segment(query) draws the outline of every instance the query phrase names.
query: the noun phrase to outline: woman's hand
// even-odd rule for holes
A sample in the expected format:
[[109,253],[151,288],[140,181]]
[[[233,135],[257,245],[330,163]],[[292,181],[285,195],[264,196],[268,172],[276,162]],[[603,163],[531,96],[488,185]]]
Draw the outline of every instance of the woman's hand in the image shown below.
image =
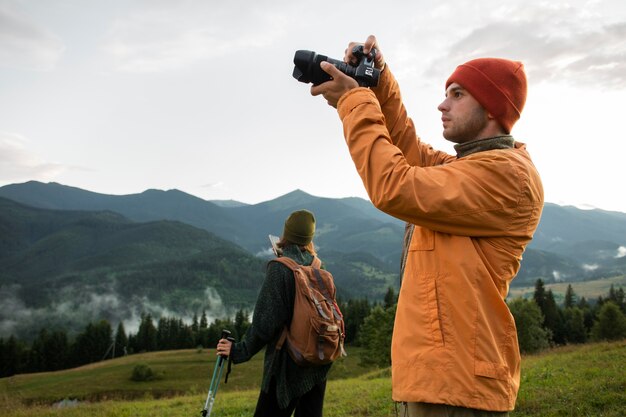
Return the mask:
[[232,342],[226,339],[220,339],[217,345],[216,351],[218,356],[228,357],[230,354],[232,346]]

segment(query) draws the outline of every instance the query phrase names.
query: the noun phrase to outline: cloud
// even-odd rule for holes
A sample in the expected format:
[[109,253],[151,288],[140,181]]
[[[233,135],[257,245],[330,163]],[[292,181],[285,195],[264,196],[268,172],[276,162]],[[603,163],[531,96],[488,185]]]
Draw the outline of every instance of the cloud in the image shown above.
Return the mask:
[[61,164],[45,161],[38,155],[27,147],[28,141],[23,137],[16,134],[4,132],[0,132],[0,182],[12,182],[36,179],[47,181],[57,176],[68,168]]
[[209,312],[207,312],[207,316],[209,320],[221,317],[228,316],[227,311],[219,294],[215,289],[211,287],[206,287],[204,294],[204,299],[200,301],[209,306]]
[[203,310],[210,325],[215,319],[222,319],[226,317],[234,317],[235,311],[231,308],[227,308],[224,304],[218,292],[213,287],[206,287],[203,296],[189,301],[188,306],[189,308],[184,311],[175,311],[160,304],[152,301],[146,296],[138,297],[134,297],[132,303],[130,303],[133,307],[128,311],[123,311],[119,312],[117,318],[123,321],[125,330],[129,333],[136,333],[141,322],[141,314],[151,314],[156,326],[160,318],[174,317],[179,318],[188,324],[191,324],[194,314],[200,315]]
[[54,69],[62,55],[65,48],[60,38],[34,23],[28,19],[0,5],[0,67],[4,67],[46,71]]
[[[535,83],[559,80],[572,85],[622,89],[626,88],[626,25],[624,21],[612,22],[605,16],[597,16],[588,12],[583,8],[577,8],[566,6],[553,6],[546,4],[533,8],[525,5],[508,7],[475,28],[452,44],[445,55],[434,61],[425,73],[429,76],[439,77],[461,63],[477,57],[494,56],[524,61],[529,78]],[[503,19],[505,12],[510,18]]]
[[0,337],[8,336],[14,333],[16,328],[22,323],[29,322],[34,312],[30,309],[26,308],[24,303],[17,294],[20,288],[18,285],[9,285],[5,286],[0,286]]
[[583,264],[582,267],[585,271],[593,271],[599,268],[599,265],[597,264]]
[[226,54],[240,54],[252,49],[272,44],[273,40],[285,33],[285,26],[288,22],[282,13],[269,13],[264,8],[247,5],[239,10],[236,20],[232,15],[232,8],[214,3],[193,3],[193,8],[168,3],[144,4],[142,8],[114,21],[105,38],[102,48],[112,61],[112,69],[120,72],[143,73],[152,73],[176,70],[201,63],[208,63]]
[[626,247],[622,246],[620,246],[617,250],[617,255],[616,253],[615,258],[621,258],[625,256],[626,256]]
[[21,286],[17,284],[7,285],[0,285],[0,337],[8,337],[13,334],[22,339],[28,339],[34,335],[43,327],[64,329],[71,335],[83,330],[88,323],[105,319],[109,321],[114,329],[120,321],[124,324],[125,330],[130,333],[137,333],[142,314],[150,314],[156,324],[161,317],[175,317],[180,318],[187,323],[191,323],[194,314],[206,313],[209,324],[215,320],[235,316],[234,308],[225,306],[217,290],[211,287],[206,288],[202,295],[189,301],[184,309],[176,310],[167,307],[144,296],[135,296],[129,300],[120,295],[113,281],[96,286],[71,285],[57,289],[54,299],[48,305],[36,306],[28,305],[21,296]]
[[255,254],[256,257],[265,258],[270,258],[275,256],[275,255],[271,246],[259,251]]
[[200,187],[202,188],[213,189],[217,189],[222,190],[226,188],[225,183],[222,181],[217,181],[219,182],[209,183],[205,184]]
[[22,337],[29,333],[34,333],[43,327],[52,324],[56,327],[72,331],[80,330],[89,322],[97,321],[105,318],[109,319],[124,311],[123,304],[116,293],[106,291],[101,293],[82,291],[77,291],[72,287],[64,287],[59,290],[55,301],[46,306],[28,306],[20,296],[21,286],[16,284],[0,286],[0,337],[16,334]]

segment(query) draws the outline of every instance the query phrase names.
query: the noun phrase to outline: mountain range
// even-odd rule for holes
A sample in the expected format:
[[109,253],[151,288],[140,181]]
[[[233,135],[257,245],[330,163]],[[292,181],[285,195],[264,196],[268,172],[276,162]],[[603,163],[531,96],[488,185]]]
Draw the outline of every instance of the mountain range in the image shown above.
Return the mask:
[[[321,198],[297,190],[273,200],[253,205],[232,201],[207,201],[177,190],[148,190],[142,193],[122,196],[102,194],[64,185],[32,181],[0,187],[0,337],[12,333],[27,334],[38,326],[79,328],[87,320],[123,321],[132,329],[141,314],[191,316],[205,310],[210,317],[219,317],[241,308],[251,309],[263,278],[265,263],[270,256],[268,234],[281,234],[284,220],[292,210],[305,208],[315,212],[317,220],[316,246],[327,267],[335,275],[339,296],[345,299],[359,297],[381,300],[389,286],[399,288],[398,272],[404,226],[402,222],[379,211],[369,201],[358,198]],[[525,252],[521,270],[513,285],[531,285],[539,277],[546,282],[583,280],[626,273],[626,214],[546,204],[535,238]]]

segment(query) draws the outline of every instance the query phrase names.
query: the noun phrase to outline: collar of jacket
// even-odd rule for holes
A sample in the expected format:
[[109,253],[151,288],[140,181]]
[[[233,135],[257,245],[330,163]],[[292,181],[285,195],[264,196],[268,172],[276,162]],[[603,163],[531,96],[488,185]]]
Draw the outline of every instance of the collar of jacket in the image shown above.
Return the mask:
[[298,263],[304,265],[310,265],[313,259],[312,254],[305,250],[301,250],[299,246],[290,244],[283,248],[283,252],[282,256],[288,257],[292,259]]
[[479,152],[497,149],[509,149],[514,147],[514,138],[510,135],[502,135],[504,136],[499,136],[476,140],[454,145],[454,148],[457,153],[457,158],[461,158],[477,152]]

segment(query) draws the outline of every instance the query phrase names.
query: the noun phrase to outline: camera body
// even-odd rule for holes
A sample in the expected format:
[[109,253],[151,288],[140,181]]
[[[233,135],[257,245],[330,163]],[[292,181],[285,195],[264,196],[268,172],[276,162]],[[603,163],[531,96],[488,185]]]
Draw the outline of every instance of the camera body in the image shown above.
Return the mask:
[[299,81],[305,83],[311,83],[315,86],[332,79],[319,65],[323,60],[332,64],[343,73],[356,80],[361,87],[377,87],[380,74],[380,70],[375,67],[376,50],[372,49],[370,53],[366,56],[363,52],[363,46],[359,45],[353,48],[353,54],[358,60],[357,64],[353,65],[318,54],[312,51],[304,50],[297,50],[294,56],[294,64],[293,77]]

